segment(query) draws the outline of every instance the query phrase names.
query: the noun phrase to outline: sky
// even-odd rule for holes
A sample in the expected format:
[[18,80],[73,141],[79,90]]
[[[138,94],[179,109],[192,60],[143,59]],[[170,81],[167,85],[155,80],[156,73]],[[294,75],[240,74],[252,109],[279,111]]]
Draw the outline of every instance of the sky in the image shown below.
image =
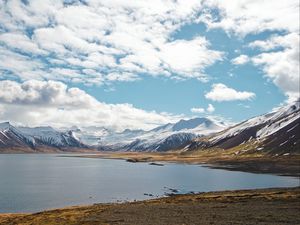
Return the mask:
[[156,0],[149,1],[121,0],[0,0],[0,121],[9,121],[16,125],[35,126],[49,125],[54,127],[89,126],[107,127],[118,130],[128,129],[149,129],[162,124],[178,121],[183,118],[206,117],[231,123],[238,122],[270,111],[274,108],[295,101],[299,96],[299,0],[276,1],[268,0]]

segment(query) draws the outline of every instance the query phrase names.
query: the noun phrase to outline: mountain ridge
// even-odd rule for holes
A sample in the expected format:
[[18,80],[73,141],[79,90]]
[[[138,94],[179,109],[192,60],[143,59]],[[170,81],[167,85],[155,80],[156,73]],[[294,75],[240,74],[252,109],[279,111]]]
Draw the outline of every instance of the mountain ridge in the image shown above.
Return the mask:
[[300,103],[299,100],[291,104],[284,106],[265,114],[251,118],[233,126],[227,127],[223,124],[204,117],[188,119],[182,119],[175,123],[170,123],[162,125],[147,131],[143,130],[134,130],[126,129],[121,132],[115,132],[104,127],[96,127],[82,128],[78,127],[64,128],[59,130],[49,126],[31,127],[16,127],[7,122],[0,123],[0,152],[9,149],[26,149],[36,152],[42,151],[43,148],[51,148],[49,149],[68,151],[73,148],[80,149],[107,150],[112,151],[137,151],[162,152],[171,150],[192,151],[215,149],[221,149],[225,150],[236,149],[237,154],[262,151],[272,154],[289,154],[295,152],[300,152]]
[[58,131],[51,127],[37,127],[33,128],[27,127],[16,127],[12,125],[8,122],[3,122],[5,123],[0,123],[0,151],[6,151],[10,149],[16,151],[43,152],[44,150],[49,151],[59,151],[68,150],[72,148],[87,148],[87,146],[78,141],[71,131],[65,132]]
[[300,152],[300,103],[299,100],[291,104],[280,108],[270,113],[267,113],[244,121],[220,132],[201,138],[199,138],[191,142],[186,148],[187,151],[195,150],[212,149],[217,148],[226,150],[234,148],[240,148],[240,153],[245,153],[249,151],[255,152],[256,151],[264,151],[273,154],[289,154],[295,152]]

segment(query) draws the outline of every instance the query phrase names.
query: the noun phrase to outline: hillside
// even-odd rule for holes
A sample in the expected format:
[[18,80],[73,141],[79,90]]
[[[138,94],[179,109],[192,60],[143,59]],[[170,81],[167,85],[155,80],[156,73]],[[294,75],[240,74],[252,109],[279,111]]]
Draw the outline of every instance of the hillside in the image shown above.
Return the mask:
[[71,131],[67,132],[61,132],[54,129],[50,127],[37,127],[33,128],[25,127],[15,127],[8,122],[0,123],[0,152],[45,152],[68,151],[72,151],[76,149],[86,148],[87,146],[78,141]]
[[204,150],[211,149],[222,149],[227,150],[232,149],[236,149],[236,154],[245,154],[249,153],[262,152],[274,155],[293,154],[300,154],[300,105],[299,100],[291,104],[280,108],[270,113],[255,117],[220,132],[193,140],[192,143],[185,147],[186,151]]

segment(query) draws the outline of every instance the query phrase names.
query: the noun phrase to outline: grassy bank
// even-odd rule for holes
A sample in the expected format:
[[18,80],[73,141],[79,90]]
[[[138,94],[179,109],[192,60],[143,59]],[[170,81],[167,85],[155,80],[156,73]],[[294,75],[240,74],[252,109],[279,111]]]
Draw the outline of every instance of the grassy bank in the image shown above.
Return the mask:
[[118,225],[116,224],[130,225],[134,224],[141,225],[154,225],[201,224],[227,224],[254,224],[258,225],[263,224],[300,224],[300,218],[298,214],[300,210],[300,188],[280,188],[276,189],[247,190],[237,191],[211,192],[206,193],[189,195],[179,195],[163,198],[129,203],[113,204],[97,204],[89,206],[75,207],[53,210],[31,214],[0,214],[0,224],[12,225],[17,224],[31,225],[70,224],[81,224]]

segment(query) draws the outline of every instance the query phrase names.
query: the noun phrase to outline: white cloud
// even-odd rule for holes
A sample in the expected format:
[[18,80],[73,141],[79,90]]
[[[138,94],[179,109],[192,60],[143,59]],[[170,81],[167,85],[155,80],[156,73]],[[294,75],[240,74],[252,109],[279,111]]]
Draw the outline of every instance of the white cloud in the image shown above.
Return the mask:
[[34,126],[45,125],[49,125],[57,127],[77,125],[78,126],[101,126],[121,130],[126,128],[137,129],[149,129],[161,124],[178,121],[181,117],[166,113],[158,113],[154,111],[147,111],[136,108],[130,104],[108,104],[99,101],[82,90],[77,88],[69,88],[63,83],[55,81],[42,81],[32,80],[21,83],[5,80],[0,82],[0,117],[2,121],[12,121],[18,124]]
[[[278,1],[258,0],[232,0],[229,5],[226,1],[218,0],[207,0],[205,3],[208,13],[199,16],[198,20],[204,22],[211,29],[220,28],[229,33],[237,35],[241,38],[249,34],[258,34],[265,31],[274,31],[284,33],[271,36],[266,40],[256,40],[248,45],[252,48],[257,48],[262,51],[267,51],[254,56],[250,60],[257,66],[261,67],[267,77],[276,84],[291,101],[299,95],[299,16],[299,0]],[[231,62],[237,64],[246,63],[249,59],[238,57]],[[212,9],[216,9],[217,13],[215,15],[211,14]]]
[[249,57],[246,55],[241,55],[231,60],[231,63],[237,65],[242,65],[248,62],[249,62]]
[[[207,0],[203,1],[195,0],[186,1],[182,0],[175,1],[169,0],[137,1],[133,0],[119,1],[91,0],[84,3],[77,1],[66,5],[62,0],[34,0],[28,1],[13,0],[9,1],[0,1],[0,65],[1,79],[17,79],[23,81],[34,79],[41,80],[53,80],[74,83],[83,83],[87,85],[99,85],[140,80],[144,75],[157,76],[163,76],[173,79],[186,79],[195,78],[205,82],[209,79],[205,69],[224,58],[224,53],[213,49],[209,42],[205,37],[198,35],[188,40],[175,40],[173,34],[185,25],[201,21],[205,23],[209,29],[221,28],[228,33],[238,35],[240,39],[249,34],[258,34],[264,31],[280,31],[280,34],[271,36],[268,40],[256,40],[248,45],[252,48],[257,48],[261,52],[250,58],[244,54],[232,60],[232,63],[238,65],[250,62],[263,70],[266,77],[277,85],[291,100],[299,95],[299,0],[276,1],[246,0],[233,0],[229,2],[218,0]],[[2,94],[3,105],[1,111],[8,118],[9,114],[17,116],[11,109],[20,110],[25,109],[25,116],[38,114],[30,111],[31,107],[25,104],[37,105],[43,98],[37,92],[36,88],[29,92],[24,89],[23,84],[17,85],[7,84],[24,94],[23,100],[19,95],[13,94],[9,96]],[[255,94],[251,92],[237,91],[222,84],[215,84],[211,92],[206,94],[207,98],[217,101],[244,100],[253,98]],[[46,116],[57,114],[64,117],[62,113],[52,106],[45,111]],[[214,111],[212,107],[203,110],[207,112]],[[202,108],[193,108],[197,110],[202,112]],[[36,117],[44,121],[41,115]],[[51,123],[56,120],[49,117]],[[41,113],[36,107],[35,112]],[[71,95],[66,91],[65,96]],[[32,121],[36,121],[32,115]],[[97,111],[92,107],[93,112]],[[83,111],[81,116],[85,115]]]
[[20,84],[14,81],[6,80],[0,82],[0,102],[8,104],[29,105],[36,105],[50,107],[50,106],[61,107],[89,107],[96,103],[95,99],[81,90],[77,88],[70,88],[68,89],[66,85],[60,82],[52,81],[44,81],[30,80]]
[[201,108],[191,108],[191,109],[190,111],[194,113],[211,113],[215,111],[215,109],[213,105],[212,104],[208,104],[208,105],[207,109]]
[[162,48],[161,53],[161,57],[166,66],[165,67],[170,69],[172,72],[188,77],[198,77],[201,79],[204,75],[204,70],[207,66],[212,64],[216,61],[221,59],[222,55],[220,52],[216,51],[209,50],[208,47],[209,44],[205,38],[198,37],[198,38],[191,40],[192,41],[179,40],[165,44]]
[[290,49],[281,52],[263,53],[253,58],[254,65],[261,65],[267,77],[271,79],[276,85],[280,87],[287,96],[294,99],[299,97],[300,84],[299,75],[299,51],[295,51]]
[[47,52],[43,50],[39,49],[38,45],[30,40],[27,36],[21,33],[5,33],[0,35],[0,42],[2,42],[4,43],[11,48],[16,49],[22,51],[26,53],[39,54],[46,54]]
[[[0,16],[1,26],[6,33],[0,36],[0,43],[4,44],[3,50],[9,52],[14,50],[16,55],[25,54],[29,62],[41,64],[39,68],[28,68],[26,72],[16,70],[9,67],[3,68],[16,77],[25,80],[33,78],[38,79],[49,79],[73,82],[82,82],[88,84],[97,84],[110,83],[114,80],[119,81],[132,81],[140,79],[141,77],[131,75],[129,80],[127,74],[147,74],[153,76],[163,76],[182,79],[195,78],[205,81],[208,77],[205,73],[206,68],[222,58],[222,53],[211,49],[208,41],[203,37],[197,37],[192,40],[172,40],[172,34],[182,26],[192,21],[202,7],[201,1],[196,0],[188,1],[166,1],[156,0],[151,2],[147,1],[89,1],[84,4],[80,1],[65,5],[63,1],[58,0],[54,1],[47,0],[43,1],[34,0],[26,2],[16,0],[0,2]],[[56,74],[52,72],[62,67],[74,70],[75,77],[70,77],[70,74],[62,73]],[[81,72],[87,69],[93,69],[98,76],[90,76]],[[23,63],[11,58],[18,68]],[[43,60],[34,55],[42,56]],[[110,74],[120,74],[114,77]],[[34,77],[30,76],[30,72],[34,74]],[[79,78],[77,74],[83,74]]]
[[212,85],[212,90],[204,95],[208,99],[215,101],[220,101],[218,102],[225,101],[245,100],[250,100],[254,98],[256,93],[244,91],[238,91],[232,88],[230,88],[225,85],[221,83],[217,83]]
[[211,104],[209,104],[207,108],[207,112],[211,113],[215,111],[215,107]]
[[276,48],[280,47],[287,48],[295,47],[299,46],[297,44],[299,41],[299,35],[296,33],[291,33],[289,34],[280,36],[278,35],[274,35],[270,38],[266,40],[257,40],[250,43],[249,42],[249,47],[254,48],[258,48],[265,51],[273,50]]
[[209,9],[214,8],[220,11],[219,16],[207,15],[206,17],[202,17],[199,19],[205,21],[210,28],[221,28],[229,32],[232,32],[241,35],[246,35],[253,32],[254,34],[268,30],[275,30],[280,31],[285,30],[289,32],[299,32],[299,1],[297,0],[278,1],[260,0],[231,0],[229,5],[227,1],[219,0],[207,0],[205,3]]
[[[282,36],[274,36],[269,39],[265,41],[258,41],[250,43],[250,47],[258,47],[263,50],[267,50],[269,52],[264,52],[252,58],[253,65],[261,66],[267,78],[269,78],[276,85],[289,97],[289,101],[293,101],[299,98],[300,83],[299,72],[299,53],[300,55],[299,46],[300,43],[298,34],[289,34]],[[282,50],[275,50],[279,47],[284,49]]]
[[196,113],[205,113],[205,109],[203,108],[191,108],[191,112]]
[[[0,41],[3,45],[2,49],[5,61],[1,63],[0,68],[23,80],[34,79],[50,79],[73,82],[82,82],[88,84],[100,84],[113,82],[111,74],[120,74],[125,76],[115,81],[132,81],[140,79],[137,74],[146,74],[154,76],[163,76],[180,79],[196,78],[203,81],[208,79],[205,69],[223,58],[224,53],[212,49],[208,40],[198,35],[190,40],[173,40],[172,35],[184,25],[198,21],[205,22],[209,29],[221,28],[228,32],[243,36],[251,33],[255,34],[267,30],[284,31],[288,33],[284,39],[299,39],[299,4],[297,0],[282,1],[238,0],[232,0],[229,4],[224,1],[217,0],[165,1],[158,0],[152,1],[89,1],[83,4],[79,1],[66,5],[60,0],[53,1],[47,0],[43,1],[33,0],[26,3],[16,0],[0,2],[0,13],[1,29],[6,32],[0,36]],[[278,36],[269,41],[255,41],[250,45],[264,50],[271,49],[274,45],[286,48],[287,44]],[[57,74],[52,72],[62,67],[74,70],[74,78],[63,73]],[[247,62],[248,58],[244,55],[232,60],[233,64],[242,64]],[[93,75],[82,73],[85,69],[94,69]],[[40,57],[31,57],[30,54],[42,55],[44,60],[40,60]],[[127,79],[129,73],[136,74],[134,78]],[[19,68],[24,68],[25,63],[32,64],[24,70]],[[79,78],[77,74],[82,74]]]

